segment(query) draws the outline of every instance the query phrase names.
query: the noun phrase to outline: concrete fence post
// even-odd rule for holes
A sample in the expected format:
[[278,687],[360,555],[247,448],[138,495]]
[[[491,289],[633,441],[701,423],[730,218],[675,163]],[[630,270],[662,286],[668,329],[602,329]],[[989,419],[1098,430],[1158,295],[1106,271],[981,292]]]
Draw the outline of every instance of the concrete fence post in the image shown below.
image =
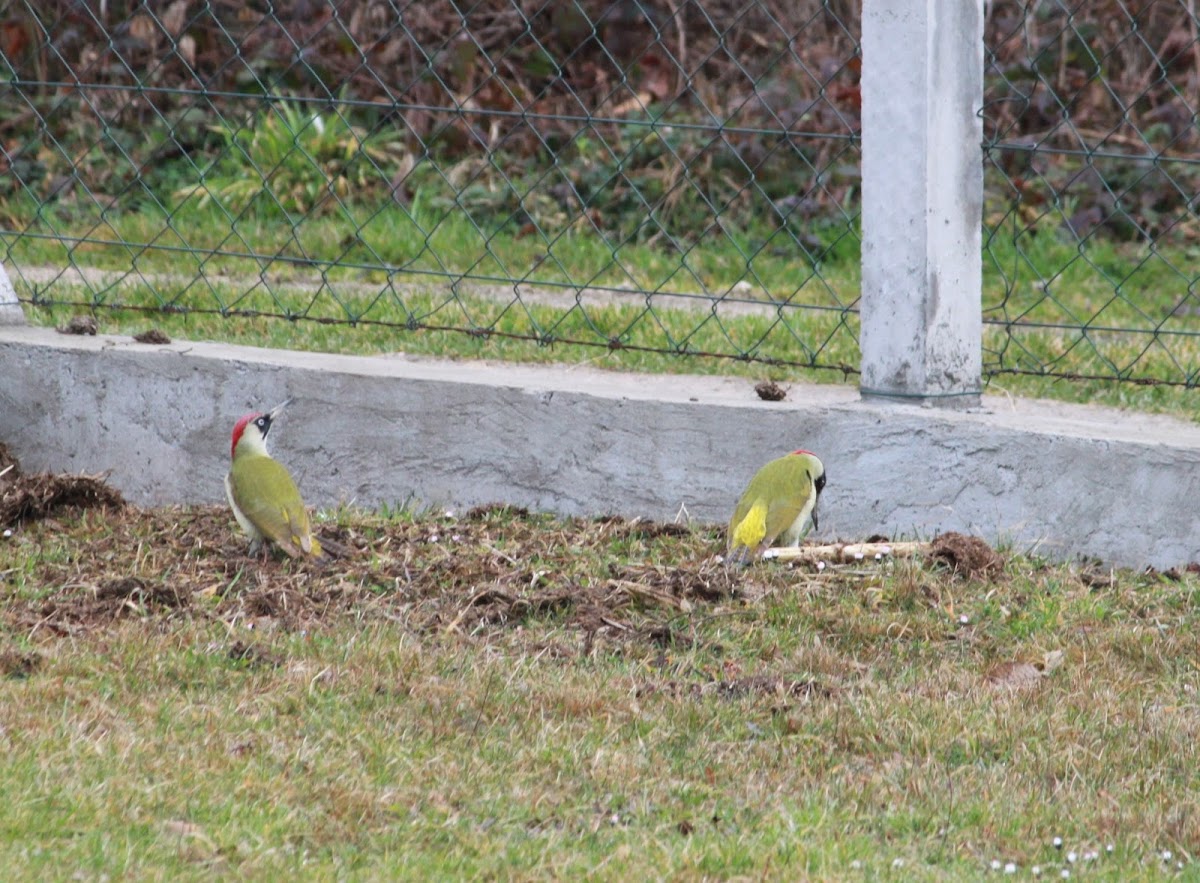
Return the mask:
[[0,263],[0,326],[23,324],[25,320],[23,312],[12,285],[2,263]]
[[862,135],[863,199],[862,204],[861,395],[961,408],[979,404],[981,386],[981,244],[982,174],[983,0],[864,0],[862,46]]

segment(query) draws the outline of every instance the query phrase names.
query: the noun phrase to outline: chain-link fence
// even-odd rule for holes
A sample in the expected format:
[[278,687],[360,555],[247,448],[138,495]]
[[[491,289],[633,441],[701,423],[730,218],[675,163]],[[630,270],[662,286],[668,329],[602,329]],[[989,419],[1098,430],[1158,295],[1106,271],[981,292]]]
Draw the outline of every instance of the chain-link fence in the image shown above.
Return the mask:
[[0,5],[4,43],[2,240],[20,295],[33,306],[60,304],[124,317],[132,309],[187,316],[197,328],[266,316],[319,326],[314,346],[329,341],[329,323],[374,330],[371,346],[406,349],[424,330],[631,351],[694,354],[852,371],[857,363],[858,46],[849,3],[500,0],[473,2],[64,2]]
[[1086,3],[1056,2],[996,3],[989,23],[986,73],[984,363],[988,375],[1021,374],[1184,386],[1200,384],[1200,299],[1196,293],[1200,230],[1196,199],[1200,192],[1200,47],[1194,1],[1107,0]]
[[[699,355],[854,373],[858,366],[859,4],[845,0],[490,0],[420,3],[362,0],[91,2],[0,2],[0,237],[1,255],[29,312],[50,322],[71,308],[132,325],[140,313],[196,334],[327,348],[412,349],[439,347],[532,357],[547,344],[595,347],[635,364],[637,354]],[[988,6],[985,117],[984,375],[1032,375],[1191,386],[1198,378],[1196,273],[1200,44],[1191,0],[996,0]]]

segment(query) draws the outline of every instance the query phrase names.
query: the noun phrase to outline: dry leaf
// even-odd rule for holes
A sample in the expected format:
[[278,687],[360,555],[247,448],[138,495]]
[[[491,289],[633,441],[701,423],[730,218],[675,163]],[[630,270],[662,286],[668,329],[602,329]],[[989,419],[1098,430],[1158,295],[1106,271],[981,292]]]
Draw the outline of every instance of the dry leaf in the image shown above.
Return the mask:
[[1048,675],[1056,669],[1061,666],[1065,658],[1063,651],[1059,650],[1055,650],[1045,654],[1041,667],[1043,675]]
[[151,43],[157,35],[158,29],[155,25],[154,21],[150,16],[143,14],[138,14],[131,19],[129,25],[129,33],[135,38],[144,43]]
[[215,850],[217,845],[211,840],[200,826],[192,822],[178,819],[171,819],[162,823],[162,827],[165,833],[180,839],[194,839],[202,843],[209,848]]
[[180,56],[189,67],[194,67],[196,58],[196,41],[190,34],[182,36],[179,40],[177,51]]
[[188,0],[174,0],[161,15],[160,20],[163,27],[171,37],[177,37],[182,31],[186,21]]
[[1025,662],[1005,662],[994,666],[985,676],[988,683],[995,687],[1017,690],[1036,686],[1044,676],[1042,671],[1035,665]]
[[1048,675],[1063,664],[1064,655],[1061,650],[1047,652],[1040,662],[1008,662],[1000,663],[990,669],[985,676],[988,683],[994,687],[1018,690],[1036,686]]

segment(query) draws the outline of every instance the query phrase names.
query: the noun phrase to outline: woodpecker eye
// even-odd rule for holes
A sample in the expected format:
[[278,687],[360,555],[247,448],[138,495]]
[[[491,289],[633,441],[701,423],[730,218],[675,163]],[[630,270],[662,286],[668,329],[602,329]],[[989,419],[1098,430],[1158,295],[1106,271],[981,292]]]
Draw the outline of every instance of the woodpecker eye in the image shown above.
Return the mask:
[[265,432],[270,424],[270,420],[268,416],[264,415],[259,417],[255,422],[258,427]]

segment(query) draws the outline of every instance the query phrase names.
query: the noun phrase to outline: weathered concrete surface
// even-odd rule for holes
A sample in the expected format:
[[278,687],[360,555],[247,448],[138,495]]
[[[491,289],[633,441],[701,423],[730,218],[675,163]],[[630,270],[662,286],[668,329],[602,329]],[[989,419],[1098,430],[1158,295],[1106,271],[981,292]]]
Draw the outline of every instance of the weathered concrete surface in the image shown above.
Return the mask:
[[862,228],[861,382],[863,395],[924,399],[946,407],[973,407],[980,403],[983,167],[981,154],[984,41],[984,0],[865,0],[862,7]]
[[829,481],[820,512],[823,537],[861,538],[874,533],[928,536],[943,530],[967,530],[1060,557],[1086,554],[1124,565],[1164,567],[1200,559],[1200,427],[1163,418],[1049,403],[986,399],[988,410],[957,412],[860,400],[853,387],[795,386],[784,403],[759,402],[746,379],[632,376],[590,370],[326,355],[188,342],[153,347],[114,337],[69,337],[37,327],[0,328],[0,440],[9,445],[27,470],[111,471],[111,482],[138,504],[222,501],[231,425],[245,411],[295,399],[272,438],[274,453],[293,470],[310,505],[397,503],[411,499],[458,506],[501,501],[565,513],[615,513],[672,519],[683,506],[694,519],[723,523],[746,479],[765,461],[797,446],[809,447],[825,459]]

